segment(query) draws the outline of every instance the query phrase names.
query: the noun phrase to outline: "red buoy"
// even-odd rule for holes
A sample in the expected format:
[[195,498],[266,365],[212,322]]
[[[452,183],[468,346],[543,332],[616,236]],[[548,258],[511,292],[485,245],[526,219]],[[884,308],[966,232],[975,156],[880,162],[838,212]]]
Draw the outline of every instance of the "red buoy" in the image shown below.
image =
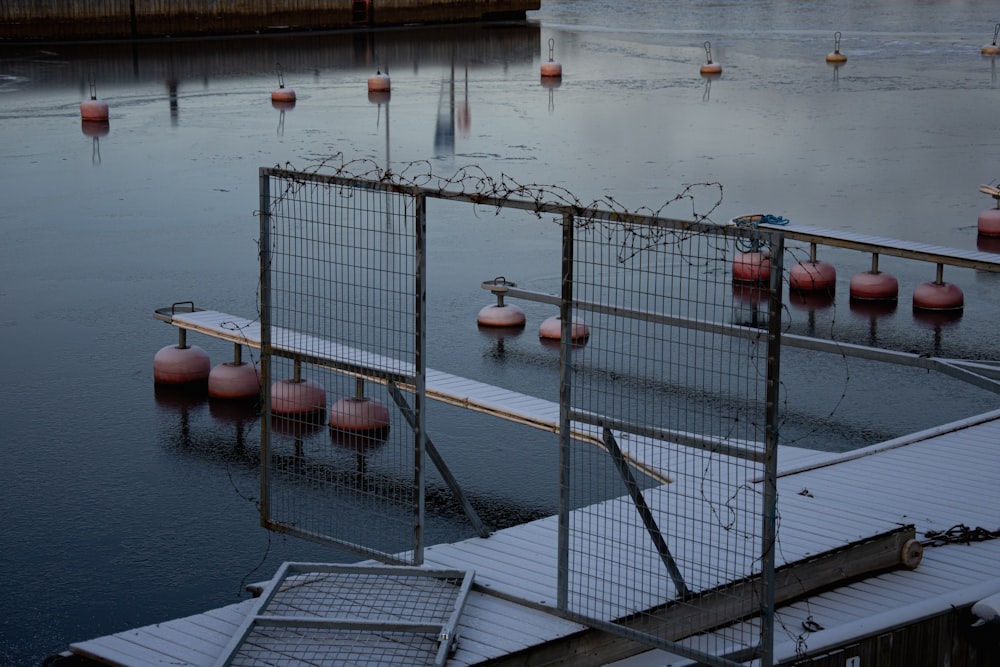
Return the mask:
[[261,391],[259,372],[256,366],[247,362],[225,362],[214,367],[208,377],[208,389],[210,397],[222,399],[249,399],[259,397]]
[[105,122],[109,120],[109,105],[104,101],[93,97],[92,99],[81,102],[80,108],[81,114],[82,121],[101,122]]
[[894,276],[879,271],[878,264],[879,257],[877,253],[872,254],[872,267],[870,271],[855,274],[850,280],[850,298],[854,300],[885,301],[896,301],[898,297],[898,281]]
[[526,316],[523,310],[517,306],[508,304],[502,305],[491,304],[484,307],[480,310],[477,316],[478,325],[492,327],[524,327],[526,323]]
[[898,280],[893,276],[884,272],[872,271],[857,273],[850,280],[850,299],[884,301],[895,301],[898,297]]
[[329,425],[337,430],[356,432],[378,431],[390,426],[390,415],[387,406],[380,402],[368,397],[346,397],[339,400],[331,406],[329,413]]
[[[561,317],[557,315],[549,318],[542,322],[539,329],[539,334],[540,338],[552,340],[560,340],[562,336],[562,324]],[[589,327],[581,317],[573,316],[570,335],[571,341],[576,342],[581,342],[587,340],[590,334]]]
[[819,291],[834,292],[836,284],[836,270],[834,266],[826,262],[809,260],[811,261],[799,261],[789,269],[789,285],[792,290],[804,292],[815,292]]
[[732,274],[733,280],[738,282],[761,283],[769,281],[771,268],[770,252],[765,249],[754,250],[736,253],[732,265]]
[[954,284],[941,282],[926,282],[917,286],[913,295],[913,309],[944,311],[957,311],[964,309],[964,296],[961,288]]
[[983,211],[979,214],[977,226],[979,236],[1000,237],[1000,208],[991,208]]
[[198,346],[187,346],[173,345],[161,348],[154,357],[154,382],[164,384],[183,384],[199,382],[203,382],[208,378],[211,368],[210,359],[208,353]]
[[497,303],[482,307],[477,316],[477,321],[480,326],[487,327],[498,327],[511,328],[524,327],[526,322],[526,315],[519,306],[504,303],[504,298],[510,287],[517,286],[512,282],[508,281],[502,276],[491,280],[483,281],[481,287],[490,291],[496,296]]
[[305,416],[321,413],[326,407],[326,393],[322,386],[312,380],[294,379],[284,379],[273,383],[270,389],[270,408],[273,413],[284,415]]

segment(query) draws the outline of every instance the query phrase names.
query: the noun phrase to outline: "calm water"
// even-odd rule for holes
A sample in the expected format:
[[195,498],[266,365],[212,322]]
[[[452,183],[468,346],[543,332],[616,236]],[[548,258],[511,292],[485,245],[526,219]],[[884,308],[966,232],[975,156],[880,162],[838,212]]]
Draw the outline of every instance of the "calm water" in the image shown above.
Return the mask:
[[[983,1],[717,2],[620,2],[609,0],[546,0],[525,26],[492,29],[396,30],[377,33],[83,46],[0,47],[0,231],[0,354],[2,446],[0,556],[0,664],[33,664],[75,641],[197,612],[244,598],[243,584],[268,578],[283,560],[354,560],[354,556],[268,533],[258,527],[253,449],[256,428],[213,412],[207,404],[171,401],[153,391],[151,357],[177,333],[151,317],[152,310],[182,299],[245,316],[255,313],[257,167],[359,159],[448,175],[469,164],[495,177],[563,187],[585,201],[607,197],[631,207],[664,205],[687,184],[719,182],[725,195],[710,217],[720,222],[751,211],[779,214],[797,222],[962,248],[976,248],[976,215],[992,203],[977,186],[998,181],[997,63],[979,53],[1000,17],[994,4]],[[532,289],[557,292],[554,225],[533,220],[499,224],[492,211],[431,210],[431,304],[434,314],[431,366],[510,385],[529,367],[555,366],[530,331],[500,348],[475,330],[474,313],[487,302],[479,281],[503,274]],[[786,440],[817,448],[850,449],[997,407],[995,396],[942,377],[832,357],[811,358],[785,350]],[[901,282],[900,307],[879,319],[851,311],[844,302],[850,275],[869,267],[865,256],[828,250],[820,255],[839,266],[839,300],[820,309],[791,304],[789,330],[954,357],[996,358],[997,276],[947,269],[967,295],[961,320],[933,326],[914,320],[907,301],[913,285],[933,278],[933,268],[882,259]],[[433,414],[436,442],[491,522],[507,523],[549,512],[555,505],[556,453],[550,438],[439,407]],[[92,71],[111,110],[110,132],[95,138],[82,132],[78,109]],[[448,507],[430,507],[432,539],[456,539],[470,532]],[[379,65],[389,67],[394,89],[389,107],[369,103],[364,80]],[[558,88],[542,88],[537,74],[551,38],[565,74]],[[279,62],[298,104],[284,114],[270,105]],[[713,81],[698,76],[706,39],[725,72]],[[823,62],[837,30],[849,61],[837,70]],[[230,357],[230,345],[198,340],[218,361]],[[715,193],[707,189],[692,204],[702,214],[716,205]],[[691,217],[688,202],[667,207],[675,217]],[[550,313],[528,308],[533,323]]]

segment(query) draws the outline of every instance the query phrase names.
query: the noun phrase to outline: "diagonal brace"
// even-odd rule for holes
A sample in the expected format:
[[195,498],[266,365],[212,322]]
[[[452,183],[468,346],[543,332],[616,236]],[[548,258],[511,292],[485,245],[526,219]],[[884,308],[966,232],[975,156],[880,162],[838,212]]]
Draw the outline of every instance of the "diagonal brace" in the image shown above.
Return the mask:
[[603,432],[603,438],[604,446],[610,454],[651,539],[667,569],[680,598],[684,599],[690,597],[690,591],[684,582],[682,575],[673,558],[658,526],[651,510],[645,500],[628,463],[613,435],[610,428],[604,427]]
[[[426,452],[446,483],[454,494],[461,505],[467,517],[480,537],[489,537],[491,533],[485,526],[466,496],[458,482],[439,453],[429,437],[425,433],[425,440]],[[412,429],[416,429],[416,417],[406,398],[395,382],[390,380],[385,383],[389,393],[399,408],[402,414]]]

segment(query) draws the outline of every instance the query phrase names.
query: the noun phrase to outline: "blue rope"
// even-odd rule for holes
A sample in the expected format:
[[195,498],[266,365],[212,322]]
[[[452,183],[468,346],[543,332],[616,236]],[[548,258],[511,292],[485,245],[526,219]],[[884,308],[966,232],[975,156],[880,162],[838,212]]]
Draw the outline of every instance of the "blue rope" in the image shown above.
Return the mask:
[[[779,225],[786,225],[790,224],[790,220],[781,216],[770,214],[760,214],[757,220],[749,221],[743,221],[736,219],[737,225],[750,225],[756,230],[760,224]],[[737,249],[742,252],[748,252],[757,251],[766,245],[755,236],[749,239],[737,238]],[[748,218],[752,216],[745,216]]]

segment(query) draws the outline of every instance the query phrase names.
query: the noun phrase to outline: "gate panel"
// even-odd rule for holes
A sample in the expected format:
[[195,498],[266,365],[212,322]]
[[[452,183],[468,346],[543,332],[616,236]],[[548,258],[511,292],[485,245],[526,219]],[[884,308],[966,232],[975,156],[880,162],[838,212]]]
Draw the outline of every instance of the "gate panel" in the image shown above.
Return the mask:
[[[564,301],[573,303],[572,314],[586,321],[590,338],[562,346],[569,386],[563,392],[568,421],[589,423],[601,431],[605,448],[571,446],[565,439],[567,507],[564,517],[565,569],[561,605],[586,622],[715,664],[732,664],[713,655],[755,651],[770,644],[768,574],[773,568],[773,496],[766,483],[776,444],[770,407],[776,397],[780,308],[781,238],[764,238],[757,231],[722,228],[695,233],[659,226],[567,218],[563,232],[572,238],[572,264],[564,266]],[[731,268],[735,253],[774,245],[776,281],[733,283]],[[723,636],[707,632],[763,610],[763,621],[750,636]],[[643,451],[642,459],[655,462],[658,482],[641,474],[627,464],[628,454]],[[585,507],[582,493],[596,484],[608,489],[612,501]],[[614,463],[606,479],[593,478],[597,457],[610,457]]]
[[[423,493],[423,444],[421,424],[411,429],[392,396],[401,397],[411,409],[418,407],[423,378],[420,331],[423,303],[423,199],[407,192],[307,173],[261,170],[261,300],[263,385],[266,403],[262,431],[262,518],[264,526],[395,562],[418,562],[422,555]],[[388,392],[389,383],[403,391]]]

